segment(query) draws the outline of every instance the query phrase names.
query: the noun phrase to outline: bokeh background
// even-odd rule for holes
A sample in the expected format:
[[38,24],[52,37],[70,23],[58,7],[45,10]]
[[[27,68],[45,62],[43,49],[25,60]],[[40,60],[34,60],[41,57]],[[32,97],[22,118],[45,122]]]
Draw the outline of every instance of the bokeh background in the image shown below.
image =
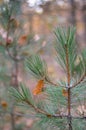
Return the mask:
[[[48,67],[48,71],[54,81],[56,81],[60,79],[65,79],[65,74],[64,72],[57,63],[55,59],[56,54],[54,49],[55,37],[53,32],[56,27],[59,26],[65,26],[72,25],[76,27],[76,43],[78,47],[78,51],[80,51],[84,48],[86,47],[86,0],[20,0],[20,8],[18,9],[17,10],[15,18],[17,19],[17,23],[19,24],[18,28],[17,35],[21,36],[19,40],[20,45],[20,49],[18,53],[19,56],[28,57],[35,53],[40,54],[43,59],[47,62]],[[36,130],[36,129],[33,128],[35,121],[33,118],[28,119],[27,114],[28,116],[26,109],[24,108],[13,108],[12,102],[10,102],[8,93],[7,88],[12,85],[17,81],[18,83],[23,82],[28,86],[26,87],[30,87],[31,91],[35,88],[37,82],[30,74],[26,73],[23,61],[19,62],[16,64],[9,56],[9,55],[6,50],[4,52],[1,44],[2,40],[1,38],[5,38],[6,32],[3,28],[2,24],[0,24],[0,126],[0,130]],[[0,0],[0,5],[2,4],[4,0]],[[9,51],[12,55],[13,51],[13,50]],[[28,35],[28,43],[26,39],[26,38]],[[34,98],[40,98],[40,96],[38,96]],[[15,125],[15,129],[13,129],[13,125]],[[24,116],[21,116],[22,112]],[[25,37],[21,38],[23,35]],[[21,13],[19,13],[20,11],[21,9]],[[41,130],[40,128],[37,130]],[[14,78],[16,77],[17,79]]]

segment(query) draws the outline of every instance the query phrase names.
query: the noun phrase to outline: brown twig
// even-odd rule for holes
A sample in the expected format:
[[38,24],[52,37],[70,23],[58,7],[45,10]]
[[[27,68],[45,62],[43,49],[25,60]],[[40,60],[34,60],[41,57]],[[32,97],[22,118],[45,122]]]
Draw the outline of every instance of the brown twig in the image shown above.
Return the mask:
[[[14,115],[22,117],[23,116],[28,117],[26,118],[30,117],[28,118],[32,117],[30,118],[35,117],[37,116],[33,115],[35,116],[31,115],[26,115],[19,113],[14,113]],[[52,115],[52,117],[57,118],[57,117],[60,118],[68,118],[68,115],[64,115],[54,114],[56,115]],[[82,117],[76,116],[71,116],[72,119],[85,119],[86,121],[86,116],[80,116]]]
[[60,84],[53,83],[53,82],[49,80],[45,80],[48,81],[46,82],[54,86],[58,87],[59,85]]
[[86,72],[80,79],[77,83],[76,83],[70,88],[75,88],[77,86],[82,83],[86,76]]
[[[15,77],[12,78],[15,78],[13,83],[11,84],[15,87],[18,87],[18,63],[19,59],[17,59],[17,53],[16,49],[15,52],[16,50],[15,55],[12,55],[9,50],[9,45],[8,40],[10,28],[11,18],[12,11],[11,14],[9,16],[8,25],[7,26],[7,30],[6,43],[6,49],[10,58],[14,61],[15,69]],[[12,108],[12,112],[10,113],[11,115],[11,120],[12,130],[15,130],[15,125],[14,112],[14,102],[13,102],[12,106],[11,110]]]
[[43,110],[42,110],[38,108],[28,101],[25,100],[25,102],[29,105],[38,113],[40,113],[46,115],[47,117],[50,116],[51,118],[52,115]]
[[[12,11],[9,16],[8,25],[7,26],[7,30],[6,43],[6,49],[9,55],[9,57],[13,59],[14,61],[14,59],[10,53],[8,47],[8,40],[10,28],[10,22]],[[15,130],[15,123],[13,111],[14,111],[14,105],[12,105],[12,109],[11,118],[11,124],[12,130]]]
[[9,50],[8,40],[10,28],[11,18],[11,14],[10,14],[7,26],[7,30],[6,43],[6,49],[10,58],[13,60],[18,62],[19,61],[23,60],[22,56],[21,58],[17,58],[17,55],[16,57],[11,54]]
[[46,79],[48,85],[49,84],[50,84],[57,87],[65,87],[66,89],[66,86],[64,85],[60,85],[59,83],[55,83],[50,80]]
[[[16,113],[12,113],[16,116],[29,118],[33,118],[38,117],[38,116],[30,114],[25,114],[17,112],[14,112]],[[56,117],[61,118],[68,118],[68,115],[64,114],[58,115],[60,114],[56,114],[51,116],[50,117],[58,118]],[[83,116],[71,116],[72,119],[85,119],[86,121],[86,116],[84,115],[85,116],[81,115]],[[10,112],[8,111],[6,112],[10,114]],[[46,116],[48,117],[50,116]]]
[[69,63],[69,59],[68,52],[69,54],[67,45],[65,45],[65,49],[66,57],[66,64],[67,76],[68,83],[68,87],[70,87],[70,70]]
[[[49,118],[54,117],[55,118],[59,117],[57,118],[68,118],[69,124],[69,125],[71,129],[68,130],[71,130],[72,128],[72,121],[73,117],[75,119],[85,119],[86,121],[86,116],[84,115],[80,117],[81,116],[73,116],[69,115],[71,116],[64,114],[59,114],[61,113],[57,114],[50,114],[43,110],[39,108],[38,108],[32,104],[28,101],[24,101],[29,105],[38,113],[45,115]],[[70,119],[70,120],[69,121],[69,119]]]
[[9,47],[7,45],[6,49],[8,54],[10,58],[14,61],[20,62],[21,61],[25,59],[22,57],[18,57],[18,58],[12,55],[9,50]]
[[69,56],[68,47],[66,43],[65,47],[66,59],[66,65],[67,73],[68,87],[68,120],[69,130],[72,130],[72,123],[71,110],[71,95],[70,82],[71,77],[70,73],[69,60]]

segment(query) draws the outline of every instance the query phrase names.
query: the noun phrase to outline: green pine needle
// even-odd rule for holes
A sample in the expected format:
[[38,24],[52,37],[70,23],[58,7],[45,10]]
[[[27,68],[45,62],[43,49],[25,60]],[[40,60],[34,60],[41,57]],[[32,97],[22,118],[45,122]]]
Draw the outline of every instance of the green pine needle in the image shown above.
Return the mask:
[[40,56],[36,55],[35,55],[31,56],[31,57],[26,59],[25,61],[25,65],[27,70],[28,71],[36,78],[40,80],[40,79],[44,79],[45,81],[49,80],[48,71],[47,70],[47,66],[44,60],[41,59]]

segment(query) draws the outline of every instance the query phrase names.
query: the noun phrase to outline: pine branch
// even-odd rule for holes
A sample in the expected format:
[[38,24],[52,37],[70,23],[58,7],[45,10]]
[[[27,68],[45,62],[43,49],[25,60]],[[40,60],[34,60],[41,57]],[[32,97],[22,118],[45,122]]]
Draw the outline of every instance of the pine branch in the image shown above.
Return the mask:
[[[71,96],[70,83],[71,78],[70,75],[71,77],[70,73],[69,60],[69,56],[68,47],[68,43],[66,43],[65,46],[66,60],[66,67],[67,73],[68,87],[68,120],[69,130],[72,130],[72,124],[71,111]],[[69,42],[69,38],[68,36],[68,40]],[[70,34],[67,35],[70,36]]]
[[24,101],[29,105],[38,113],[39,113],[43,114],[47,116],[51,116],[51,115],[47,113],[47,112],[36,107],[27,100]]
[[[20,58],[18,57],[17,59],[17,56],[13,56],[10,52],[9,48],[10,44],[8,40],[9,38],[9,33],[11,21],[11,18],[12,12],[9,17],[9,18],[7,26],[7,30],[6,43],[6,49],[8,53],[9,56],[13,61],[18,62],[24,59],[25,58],[21,57]],[[11,42],[11,44],[12,44],[12,43]]]
[[32,55],[32,56],[26,59],[25,62],[26,69],[36,78],[40,80],[40,79],[46,81],[44,82],[50,81],[49,74],[48,76],[48,71],[46,62],[39,57],[41,56],[36,55]]
[[[63,114],[62,115],[56,114],[55,115],[48,115],[44,113],[41,113],[42,114],[46,115],[48,118],[53,118],[54,117],[54,118],[68,118],[68,115],[65,115],[65,114],[64,115]],[[32,117],[37,117],[32,115],[25,115],[20,113],[14,113],[14,115],[21,116],[21,117],[28,117],[29,119],[30,117],[32,118]],[[80,117],[80,116],[71,116],[72,119],[85,119],[86,120],[86,116],[82,116]],[[39,112],[40,113],[40,112]]]
[[[40,118],[41,122],[40,124],[44,123],[48,124],[53,122],[55,126],[57,123],[57,122],[61,123],[65,121],[68,121],[66,122],[68,125],[68,130],[73,130],[73,123],[74,119],[83,120],[81,119],[86,120],[86,117],[85,112],[83,115],[77,116],[75,114],[73,115],[71,111],[72,110],[72,106],[71,106],[73,99],[76,101],[76,99],[79,95],[81,99],[82,97],[84,92],[79,94],[79,90],[81,90],[83,89],[76,86],[80,85],[84,81],[86,74],[86,73],[82,75],[82,74],[84,70],[85,62],[83,65],[83,60],[81,59],[80,58],[79,63],[77,66],[77,61],[78,55],[76,55],[76,47],[74,42],[75,30],[75,29],[70,27],[66,30],[66,32],[64,28],[57,28],[56,32],[55,33],[56,36],[58,41],[58,45],[56,46],[57,56],[60,62],[60,64],[66,72],[67,76],[67,82],[62,82],[62,85],[59,83],[55,83],[50,79],[47,69],[48,71],[47,66],[44,60],[41,59],[40,56],[36,55],[31,56],[25,60],[25,65],[27,69],[35,78],[39,80],[37,85],[35,89],[35,92],[37,92],[41,91],[41,93],[43,92],[46,96],[44,100],[38,102],[36,105],[30,92],[25,86],[21,86],[21,87],[20,91],[16,89],[11,89],[11,92],[17,101],[26,103],[31,109],[32,110],[37,113],[37,117]],[[74,77],[75,79],[78,75],[82,77],[73,85],[70,84],[73,82],[74,82],[73,79]],[[63,90],[65,87],[66,89],[66,96],[64,95]],[[73,91],[76,97],[71,98],[73,93]],[[67,114],[63,114],[66,112],[65,110],[65,106],[66,106],[67,112]],[[47,85],[48,83],[48,86],[46,86],[45,85],[46,89],[44,88],[44,83]],[[81,71],[80,69],[79,73],[77,72],[80,67],[81,67]],[[73,89],[71,88],[75,88],[74,91],[71,90]],[[61,111],[59,111],[59,108],[61,108]],[[57,86],[55,87],[50,87],[52,86]],[[62,90],[61,86],[62,87],[64,88]],[[60,125],[59,128],[61,128]],[[65,130],[67,128],[66,126]],[[77,68],[78,66],[78,70]]]
[[[16,98],[17,101],[19,100],[20,101],[26,102],[30,107],[33,108],[35,112],[39,113],[39,114],[42,114],[48,117],[48,118],[51,118],[54,117],[57,118],[58,117],[58,118],[69,118],[69,114],[67,115],[59,113],[59,114],[51,114],[47,112],[46,111],[39,108],[36,105],[34,105],[34,103],[32,103],[33,101],[30,101],[30,100],[33,100],[31,99],[31,96],[30,96],[31,94],[30,94],[29,90],[27,90],[27,88],[25,88],[26,87],[21,84],[21,89],[22,90],[20,94],[19,90],[15,89],[15,88],[11,88],[9,90],[11,94],[14,95],[15,98]],[[71,116],[71,119],[74,118],[76,119],[79,118],[79,117],[76,117],[76,116]],[[84,114],[83,117],[80,117],[80,118],[85,118]],[[30,97],[28,98],[28,97]],[[30,99],[30,100],[29,100]]]

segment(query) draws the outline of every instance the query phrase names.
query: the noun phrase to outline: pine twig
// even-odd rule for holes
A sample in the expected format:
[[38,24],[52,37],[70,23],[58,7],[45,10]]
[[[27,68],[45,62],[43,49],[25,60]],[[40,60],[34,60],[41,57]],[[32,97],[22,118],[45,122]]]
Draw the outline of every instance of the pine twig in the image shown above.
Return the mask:
[[62,87],[66,88],[66,86],[64,85],[60,85],[58,82],[58,84],[48,80],[46,80],[48,84],[50,84],[56,87]]
[[80,79],[77,83],[76,83],[70,88],[75,88],[77,86],[82,83],[86,76],[86,72]]
[[52,115],[43,110],[40,109],[35,106],[28,101],[24,101],[29,105],[38,113],[40,113],[46,115],[48,117],[52,117]]
[[68,52],[69,54],[67,45],[65,45],[65,49],[66,57],[66,65],[67,73],[68,87],[68,120],[69,130],[72,130],[72,124],[71,111],[71,95],[70,82],[70,74],[69,61],[69,57]]

